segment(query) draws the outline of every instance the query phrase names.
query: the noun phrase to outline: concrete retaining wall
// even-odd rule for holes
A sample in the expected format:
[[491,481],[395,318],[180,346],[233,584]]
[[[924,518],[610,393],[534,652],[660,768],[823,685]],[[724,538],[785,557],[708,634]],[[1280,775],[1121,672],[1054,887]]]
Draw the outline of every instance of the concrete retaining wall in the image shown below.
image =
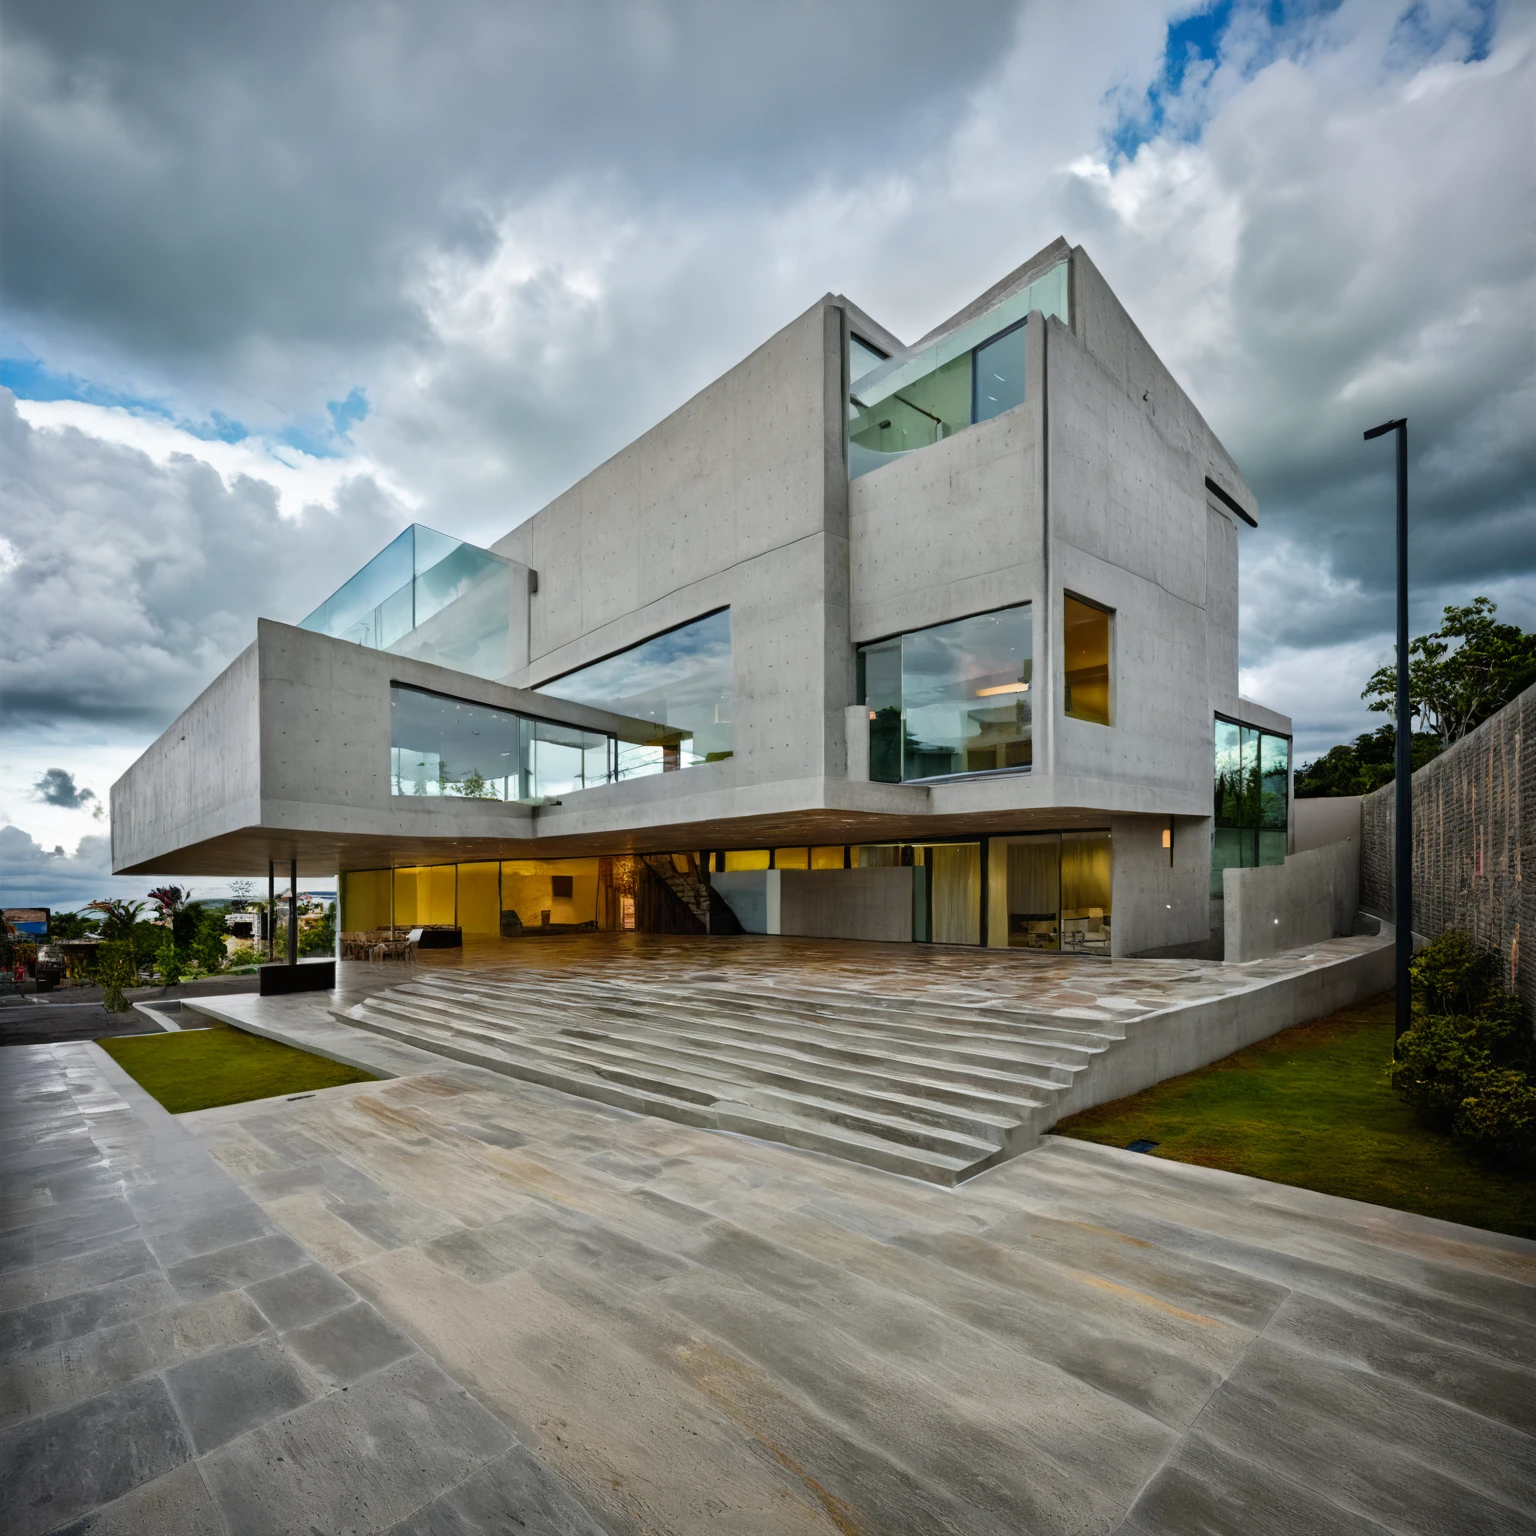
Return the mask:
[[[1453,927],[1469,932],[1480,945],[1503,956],[1505,983],[1522,996],[1529,1017],[1536,1017],[1536,887],[1536,750],[1536,688],[1532,688],[1413,775],[1413,832],[1414,930],[1430,939]],[[1395,787],[1389,784],[1365,798],[1363,806],[1361,906],[1367,913],[1393,918]]]
[[1339,957],[1321,965],[1312,964],[1281,977],[1270,974],[1256,977],[1252,988],[1203,1003],[1187,1004],[1149,1015],[1128,1025],[1126,1035],[1069,1089],[1056,1106],[1059,1118],[1132,1094],[1172,1077],[1193,1071],[1290,1027],[1379,995],[1392,985],[1394,942],[1390,928],[1384,925],[1381,937],[1337,941]]
[[1359,842],[1362,828],[1362,797],[1356,795],[1293,800],[1291,810],[1292,844],[1290,851],[1298,854],[1335,843],[1350,841]]
[[1350,933],[1359,904],[1359,842],[1342,842],[1288,856],[1283,864],[1249,869],[1228,869],[1223,872],[1225,959],[1229,962],[1246,962]]

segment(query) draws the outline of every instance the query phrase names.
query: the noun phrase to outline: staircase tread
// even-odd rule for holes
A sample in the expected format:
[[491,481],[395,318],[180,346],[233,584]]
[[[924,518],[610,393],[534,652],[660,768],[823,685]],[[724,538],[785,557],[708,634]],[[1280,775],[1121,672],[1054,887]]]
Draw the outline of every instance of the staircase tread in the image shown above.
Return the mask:
[[[737,1102],[755,1104],[757,1095],[847,1116],[900,1131],[979,1147],[992,1145],[986,1139],[947,1125],[938,1126],[825,1098],[815,1093],[761,1084],[744,1084],[726,1077],[680,1068],[670,1063],[658,1065],[642,1059],[636,1064],[645,1068],[647,1077],[712,1096],[713,1102]],[[567,1063],[587,1064],[588,1055],[560,1037],[526,1037],[512,1041],[484,1041],[476,1031],[475,1042],[493,1050],[513,1048]],[[1006,1118],[976,1114],[969,1118],[1005,1131],[1022,1123],[1023,1115]],[[595,1063],[590,1069],[595,1077],[606,1077],[597,1067],[606,1063]],[[452,1026],[432,1025],[433,1032],[453,1031]],[[609,1070],[622,1070],[629,1064],[620,1062]],[[887,1094],[879,1097],[895,1099],[900,1096]]]

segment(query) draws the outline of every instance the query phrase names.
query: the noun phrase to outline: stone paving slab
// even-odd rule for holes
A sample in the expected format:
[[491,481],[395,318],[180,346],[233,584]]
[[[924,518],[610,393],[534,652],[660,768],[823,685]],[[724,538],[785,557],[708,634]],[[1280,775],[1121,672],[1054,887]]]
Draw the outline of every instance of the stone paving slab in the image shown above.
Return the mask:
[[[7,1535],[137,1536],[380,1531],[420,1516],[431,1531],[453,1510],[483,1508],[487,1487],[502,1497],[501,1520],[548,1533],[596,1532],[565,1485],[396,1326],[285,1233],[190,1134],[91,1044],[21,1047],[0,1054],[0,1527]],[[362,1188],[336,1169],[338,1187]]]
[[[984,1536],[988,1533],[1507,1533],[1536,1527],[1536,1243],[1059,1138],[952,1191],[819,1156],[626,1113],[377,1041],[398,1077],[171,1118],[92,1046],[0,1052],[0,1111],[26,1110],[18,1161],[0,1167],[7,1236],[44,1233],[0,1253],[0,1530],[143,1536],[243,1533],[697,1532]],[[60,1255],[57,1234],[79,1210],[83,1245]]]
[[[953,1191],[808,1154],[639,1117],[441,1061],[431,1069],[327,1099],[229,1107],[186,1117],[193,1131],[297,1240],[335,1249],[340,1278],[433,1357],[580,1498],[604,1530],[909,1533],[1058,1532],[1480,1532],[1536,1529],[1536,1244],[1257,1181],[1058,1139]],[[497,1498],[493,1463],[398,1527],[402,1531],[496,1530],[483,1508]]]

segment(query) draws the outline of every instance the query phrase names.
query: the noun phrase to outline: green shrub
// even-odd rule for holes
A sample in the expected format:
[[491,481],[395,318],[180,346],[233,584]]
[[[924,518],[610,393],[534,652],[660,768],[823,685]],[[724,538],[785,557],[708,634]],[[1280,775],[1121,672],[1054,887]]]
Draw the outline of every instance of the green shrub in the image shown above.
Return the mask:
[[131,940],[123,939],[100,944],[97,955],[96,978],[102,989],[103,1009],[110,1014],[130,1012],[131,1006],[125,995],[125,989],[135,983],[137,969]]
[[1412,966],[1413,1024],[1400,1041],[1392,1070],[1392,1087],[1432,1126],[1485,1149],[1520,1158],[1536,1156],[1536,1081],[1532,1080],[1533,1050],[1519,999],[1502,986],[1498,957],[1479,949],[1468,934],[1452,930],[1440,936],[1416,956]]
[[167,928],[164,937],[155,954],[155,966],[163,986],[167,988],[177,985],[182,980],[185,968],[182,955],[176,944],[173,931]]

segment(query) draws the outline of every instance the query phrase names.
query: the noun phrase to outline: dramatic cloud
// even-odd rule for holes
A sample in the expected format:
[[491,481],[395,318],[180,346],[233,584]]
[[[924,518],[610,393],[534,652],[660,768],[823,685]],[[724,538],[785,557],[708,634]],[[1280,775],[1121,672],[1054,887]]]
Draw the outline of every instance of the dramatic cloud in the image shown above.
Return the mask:
[[48,769],[38,777],[34,786],[34,795],[45,804],[67,809],[81,809],[98,799],[93,790],[76,785],[73,774],[64,769],[55,767]]
[[1243,538],[1243,689],[1295,715],[1304,753],[1376,724],[1357,694],[1391,647],[1390,448],[1360,442],[1362,428],[1403,413],[1411,420],[1416,628],[1432,628],[1444,604],[1488,592],[1508,619],[1536,628],[1536,293],[1533,11],[1472,0],[1355,0],[1289,7],[1248,0],[979,3],[937,12],[906,0],[747,8],[684,1],[553,6],[461,0],[421,9],[276,0],[263,7],[18,3],[7,7],[0,63],[0,215],[4,247],[0,414],[0,813],[46,843],[70,841],[72,809],[30,799],[36,778],[59,760],[103,786],[250,640],[256,614],[298,619],[412,517],[483,542],[496,537],[700,388],[826,291],[842,291],[907,337],[925,330],[1059,233],[1083,243],[1231,450],[1261,499],[1261,529]]

